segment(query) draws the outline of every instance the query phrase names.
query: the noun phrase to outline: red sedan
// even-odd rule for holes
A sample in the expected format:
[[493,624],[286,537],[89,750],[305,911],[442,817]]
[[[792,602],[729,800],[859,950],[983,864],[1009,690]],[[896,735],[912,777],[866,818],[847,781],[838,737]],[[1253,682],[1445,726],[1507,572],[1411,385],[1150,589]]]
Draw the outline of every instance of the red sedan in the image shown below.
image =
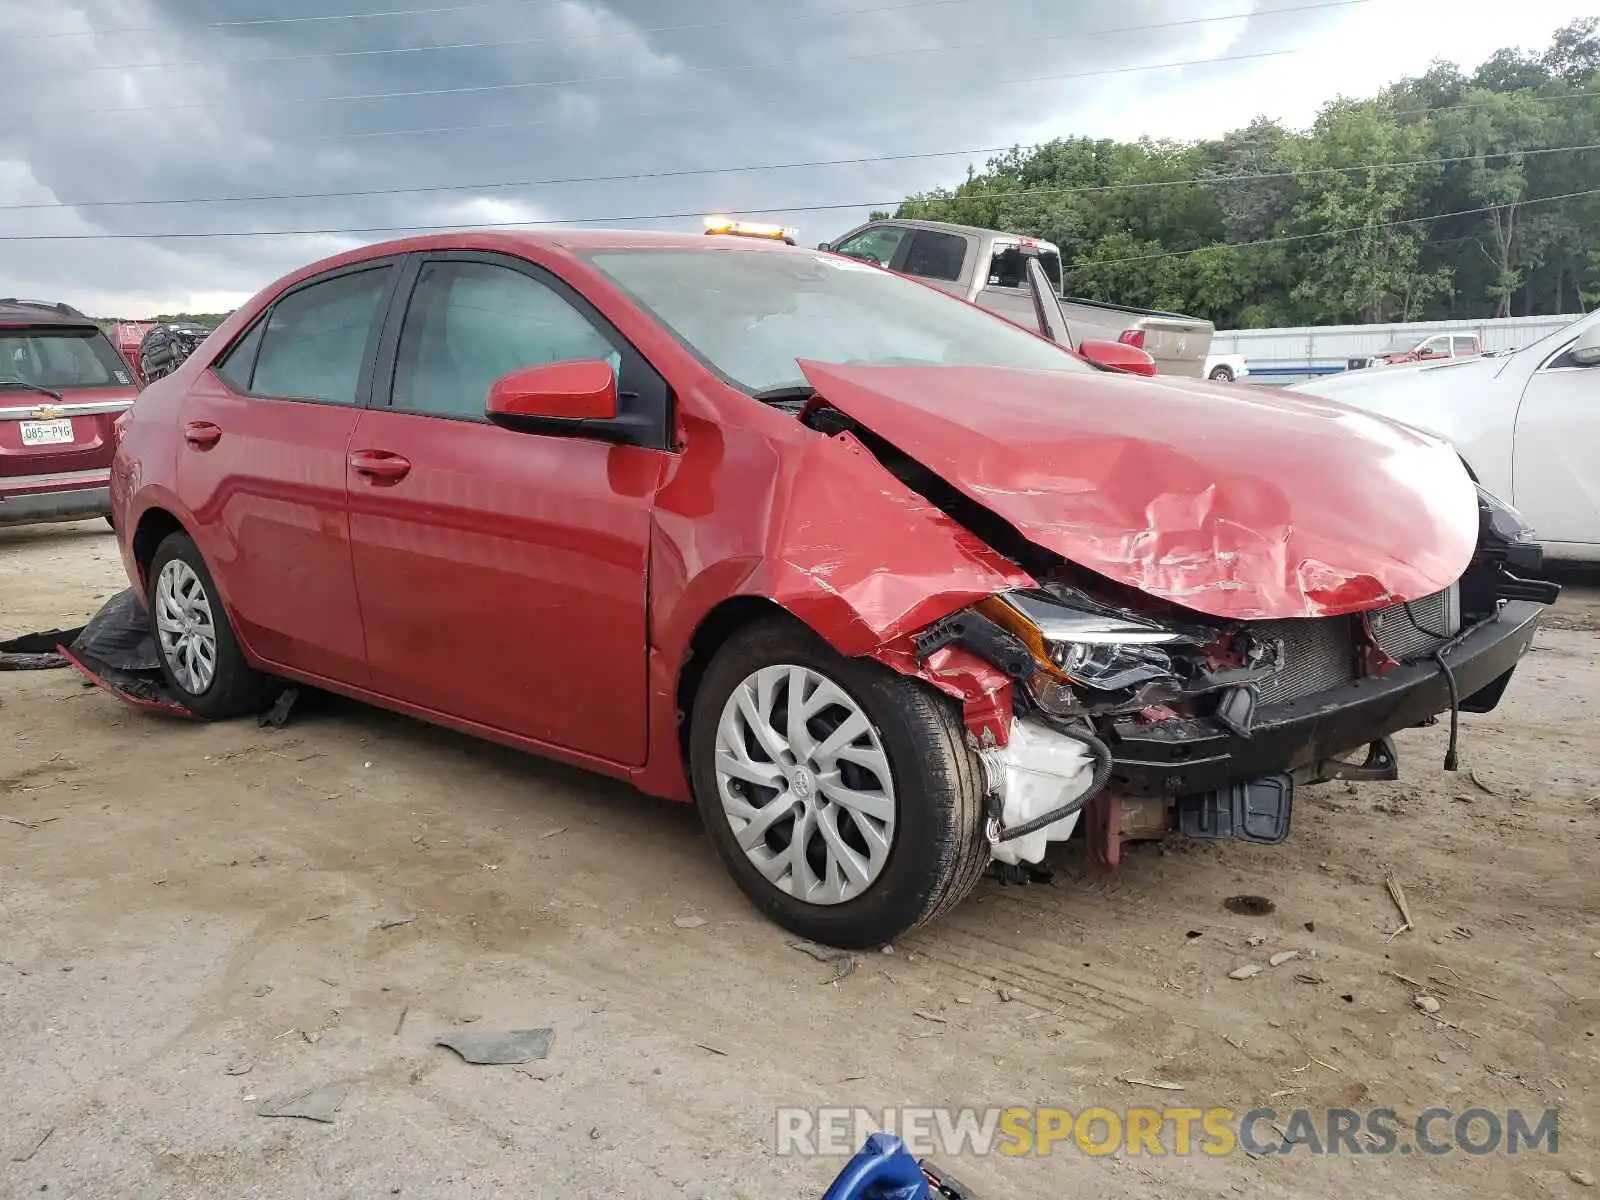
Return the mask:
[[1448,710],[1492,708],[1531,638],[1546,592],[1523,578],[1539,557],[1513,513],[1477,488],[1447,445],[1322,400],[1106,372],[1116,348],[1065,348],[939,292],[843,257],[748,239],[625,233],[481,233],[415,238],[361,249],[297,271],[240,308],[177,372],[147,387],[122,431],[111,487],[126,569],[148,604],[167,684],[200,716],[228,718],[263,706],[276,678],[302,681],[629,780],[645,791],[698,803],[722,857],[750,899],[791,930],[837,945],[874,945],[955,905],[993,860],[1019,870],[1080,825],[1097,860],[1113,866],[1125,842],[1169,833],[1282,841],[1297,788],[1340,774],[1392,777],[1390,733]]

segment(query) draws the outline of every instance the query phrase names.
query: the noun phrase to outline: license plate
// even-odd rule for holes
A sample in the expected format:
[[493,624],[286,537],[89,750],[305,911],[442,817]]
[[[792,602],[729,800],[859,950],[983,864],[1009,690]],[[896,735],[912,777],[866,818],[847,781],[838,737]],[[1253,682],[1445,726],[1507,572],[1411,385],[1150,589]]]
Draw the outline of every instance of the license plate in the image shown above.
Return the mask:
[[48,420],[21,421],[21,442],[23,446],[36,446],[66,444],[74,442],[73,424],[70,418]]

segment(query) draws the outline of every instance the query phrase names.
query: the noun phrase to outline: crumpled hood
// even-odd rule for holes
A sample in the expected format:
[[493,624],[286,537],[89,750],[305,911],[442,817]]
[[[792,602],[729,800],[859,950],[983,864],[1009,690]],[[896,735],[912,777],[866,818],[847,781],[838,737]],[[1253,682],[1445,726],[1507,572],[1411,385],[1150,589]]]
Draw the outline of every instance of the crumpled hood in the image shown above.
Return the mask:
[[993,368],[852,366],[802,362],[801,368],[818,395],[1003,519],[1034,543],[1117,582],[1214,617],[1256,619],[1335,615],[1428,596],[1452,584],[1465,570],[1475,547],[1478,524],[1475,487],[1450,446],[1387,420],[1334,403],[1260,388],[1220,387],[1197,381]]

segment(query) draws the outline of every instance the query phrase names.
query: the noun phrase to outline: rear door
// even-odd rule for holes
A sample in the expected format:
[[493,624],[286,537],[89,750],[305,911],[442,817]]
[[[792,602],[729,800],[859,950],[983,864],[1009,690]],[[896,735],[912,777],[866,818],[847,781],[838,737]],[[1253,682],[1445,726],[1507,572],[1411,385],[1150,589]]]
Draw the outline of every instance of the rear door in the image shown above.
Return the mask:
[[94,326],[7,326],[0,326],[0,492],[16,495],[106,487],[113,450],[111,426],[117,415],[131,407],[137,391],[131,373],[105,337]]
[[399,273],[398,260],[376,260],[315,277],[286,292],[192,387],[180,408],[179,494],[198,522],[193,531],[244,642],[267,661],[350,686],[365,687],[368,675],[352,564],[346,486],[346,453],[362,405],[369,394],[382,321]]
[[517,258],[464,252],[419,256],[408,298],[391,319],[372,407],[362,413],[351,448],[349,484],[354,560],[374,689],[389,698],[479,726],[630,766],[644,762],[646,745],[647,571],[651,518],[657,486],[670,456],[664,449],[506,430],[483,416],[490,384],[521,366],[601,358],[618,370],[621,411],[649,417],[655,444],[666,446],[668,386],[639,353],[575,291],[557,277]]
[[978,238],[941,230],[913,228],[894,269],[944,291],[961,296],[970,296],[973,286]]

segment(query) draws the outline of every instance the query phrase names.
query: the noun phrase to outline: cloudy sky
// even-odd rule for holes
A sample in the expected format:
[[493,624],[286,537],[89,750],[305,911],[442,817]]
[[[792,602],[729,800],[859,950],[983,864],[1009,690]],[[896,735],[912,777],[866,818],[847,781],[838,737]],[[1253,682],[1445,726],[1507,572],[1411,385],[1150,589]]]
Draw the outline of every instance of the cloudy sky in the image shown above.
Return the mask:
[[[331,252],[422,226],[631,218],[648,227],[698,228],[686,214],[762,209],[820,242],[911,191],[956,180],[989,149],[1068,135],[1190,138],[1214,135],[1263,113],[1302,126],[1336,93],[1362,94],[1441,57],[1471,65],[1508,42],[1541,49],[1553,31],[1593,7],[1584,0],[1517,0],[1512,27],[1504,0],[43,0],[9,0],[0,46],[0,294],[66,300],[98,315],[229,309],[285,271]],[[889,155],[930,157],[769,170],[735,168]]]

